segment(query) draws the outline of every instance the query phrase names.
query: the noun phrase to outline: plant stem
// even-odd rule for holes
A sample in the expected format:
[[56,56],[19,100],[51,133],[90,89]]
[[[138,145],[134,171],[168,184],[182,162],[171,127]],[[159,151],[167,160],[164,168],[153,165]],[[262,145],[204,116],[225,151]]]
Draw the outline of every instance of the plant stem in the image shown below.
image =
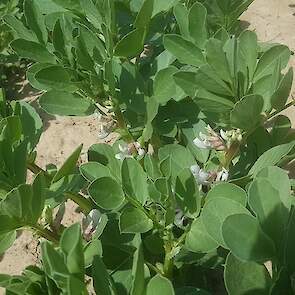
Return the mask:
[[126,199],[135,207],[144,213],[148,218],[152,220],[155,226],[159,229],[163,231],[164,229],[165,231],[165,227],[158,222],[158,220],[157,220],[142,206],[140,202],[139,202],[135,199],[131,197],[127,196],[126,195]]
[[269,115],[267,119],[269,120],[281,113],[283,111],[287,109],[292,106],[295,106],[295,100],[291,101],[290,103],[286,104],[284,108],[280,110],[278,110]]
[[47,240],[52,242],[57,245],[59,242],[59,238],[54,232],[47,229],[38,224],[34,225],[33,224],[30,228],[40,236]]
[[41,172],[45,174],[46,174],[48,173],[36,164],[34,163],[28,163],[27,166],[28,169],[35,174],[37,174]]
[[67,192],[67,193],[64,194],[66,198],[70,199],[78,205],[82,210],[85,215],[88,215],[92,209],[96,208],[96,206],[90,199],[86,198],[80,194],[75,194]]

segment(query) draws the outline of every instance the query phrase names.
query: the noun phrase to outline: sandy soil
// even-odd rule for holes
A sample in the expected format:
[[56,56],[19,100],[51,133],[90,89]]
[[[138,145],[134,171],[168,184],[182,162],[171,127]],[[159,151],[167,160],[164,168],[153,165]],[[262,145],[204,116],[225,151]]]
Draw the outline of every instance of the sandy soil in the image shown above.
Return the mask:
[[[87,151],[88,147],[93,144],[98,142],[98,132],[100,124],[97,118],[93,117],[85,118],[58,118],[47,115],[43,113],[42,116],[46,130],[43,134],[37,149],[38,153],[38,163],[42,168],[48,163],[53,163],[59,166],[66,158],[79,144],[84,143],[83,152]],[[242,19],[250,24],[249,28],[256,31],[261,41],[279,42],[288,45],[291,49],[295,51],[295,24],[295,0],[256,0],[247,12],[243,15]],[[0,260],[0,273],[15,274],[19,274],[27,265],[34,264],[38,261],[38,241],[29,233],[26,232],[21,234],[13,246]],[[70,209],[70,214],[66,216],[65,223],[69,224],[82,218],[75,213],[75,206],[71,203],[66,204]],[[295,108],[291,108],[287,113],[295,127]],[[295,57],[292,57],[291,65],[295,66]],[[295,83],[294,85],[293,94],[295,94]]]

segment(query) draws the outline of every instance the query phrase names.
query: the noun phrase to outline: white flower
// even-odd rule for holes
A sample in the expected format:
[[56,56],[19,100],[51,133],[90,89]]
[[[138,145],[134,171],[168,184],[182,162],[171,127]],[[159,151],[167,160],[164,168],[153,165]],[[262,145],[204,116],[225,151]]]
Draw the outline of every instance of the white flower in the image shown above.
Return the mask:
[[229,148],[233,142],[237,142],[235,141],[241,142],[242,140],[242,133],[240,129],[233,130],[227,131],[225,131],[221,129],[220,132],[220,134],[222,138],[226,142],[226,146]]
[[116,159],[123,161],[126,158],[132,158],[131,152],[127,143],[123,142],[124,143],[120,143],[118,147],[120,152],[115,155]]
[[91,236],[95,231],[99,223],[101,218],[101,214],[99,210],[95,209],[94,209],[90,211],[90,212],[87,216],[82,219],[82,227],[83,233],[87,240],[88,240],[92,237]]
[[118,147],[120,152],[114,156],[119,160],[123,160],[126,158],[132,158],[135,153],[141,157],[145,155],[146,151],[142,148],[139,142],[128,144],[124,142],[122,143],[120,143]]
[[206,128],[207,132],[207,135],[201,132],[199,133],[199,137],[195,138],[193,141],[193,142],[198,148],[205,149],[210,149],[223,150],[225,149],[225,145],[223,140],[221,136],[220,136],[212,129],[210,125],[209,124]]
[[210,173],[207,172],[200,168],[199,165],[194,165],[190,167],[190,169],[195,179],[198,184],[208,185],[210,183],[209,178],[210,180]]
[[216,181],[227,181],[229,176],[229,174],[228,170],[227,170],[224,168],[222,168],[222,170],[218,172],[216,177]]

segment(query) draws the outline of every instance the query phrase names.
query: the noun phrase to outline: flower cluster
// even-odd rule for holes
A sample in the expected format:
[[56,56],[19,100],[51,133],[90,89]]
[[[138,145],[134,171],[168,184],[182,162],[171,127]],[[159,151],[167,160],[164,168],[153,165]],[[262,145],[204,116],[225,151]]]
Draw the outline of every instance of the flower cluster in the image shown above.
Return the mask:
[[205,170],[201,169],[199,165],[192,165],[190,169],[196,181],[199,185],[209,185],[213,183],[214,182],[227,181],[229,176],[229,171],[224,168],[223,168],[219,171],[214,171],[206,172]]
[[141,146],[139,142],[136,142],[128,144],[124,142],[121,142],[118,147],[120,152],[115,155],[115,157],[119,160],[123,161],[126,158],[133,158],[134,155],[139,155],[137,156],[142,157],[145,155],[145,151]]
[[223,151],[230,148],[230,147],[234,142],[238,141],[242,141],[242,134],[240,129],[225,131],[221,129],[219,134],[214,131],[209,124],[206,128],[207,134],[205,134],[201,132],[199,133],[199,137],[196,137],[193,142],[198,148],[203,149],[213,149],[219,151]]

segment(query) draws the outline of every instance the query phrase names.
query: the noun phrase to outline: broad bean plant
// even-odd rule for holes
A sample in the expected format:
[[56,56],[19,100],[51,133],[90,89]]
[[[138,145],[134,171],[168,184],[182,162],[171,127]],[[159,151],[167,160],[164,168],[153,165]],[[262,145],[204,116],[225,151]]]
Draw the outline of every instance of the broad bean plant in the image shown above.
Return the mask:
[[[88,148],[88,160],[80,165],[81,144],[59,168],[49,163],[46,167],[38,167],[36,148],[42,132],[42,121],[32,106],[22,101],[7,102],[3,91],[0,102],[0,253],[4,253],[14,243],[18,230],[31,230],[41,241],[41,260],[37,265],[29,266],[18,276],[0,275],[0,286],[6,288],[6,294],[84,294],[121,295],[256,294],[295,294],[295,233],[294,182],[284,169],[294,160],[295,139],[290,120],[280,113],[295,103],[288,100],[293,82],[293,70],[287,66],[292,52],[284,45],[258,42],[255,32],[241,29],[239,17],[253,1],[249,0],[37,0],[24,0],[23,19],[8,14],[4,19],[16,37],[9,46],[21,57],[32,61],[26,75],[32,86],[42,92],[38,103],[47,113],[65,116],[100,116],[103,123],[97,139],[99,143],[113,131],[120,135],[113,145],[98,143]],[[71,200],[78,205],[84,217],[82,222],[65,227],[62,223],[66,200]],[[32,182],[27,180],[28,171],[34,175]]]

